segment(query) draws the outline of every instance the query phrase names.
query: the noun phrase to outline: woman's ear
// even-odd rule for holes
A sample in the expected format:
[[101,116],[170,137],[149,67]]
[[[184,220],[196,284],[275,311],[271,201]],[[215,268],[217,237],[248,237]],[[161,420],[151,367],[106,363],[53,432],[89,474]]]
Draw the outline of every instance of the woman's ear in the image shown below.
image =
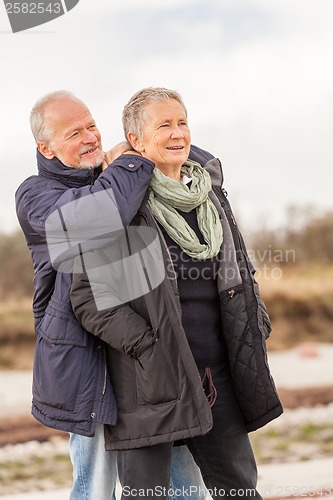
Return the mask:
[[53,159],[55,156],[55,152],[48,145],[43,142],[37,142],[37,147],[39,151],[45,158],[49,159]]
[[140,153],[141,153],[144,149],[138,136],[132,132],[129,132],[127,136],[127,139],[128,141],[131,145],[134,150]]

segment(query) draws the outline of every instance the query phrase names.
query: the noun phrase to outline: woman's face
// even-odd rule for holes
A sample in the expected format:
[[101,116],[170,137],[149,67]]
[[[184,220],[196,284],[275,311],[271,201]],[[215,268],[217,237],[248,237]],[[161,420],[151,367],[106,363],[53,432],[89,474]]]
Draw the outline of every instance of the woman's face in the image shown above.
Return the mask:
[[188,159],[190,148],[190,133],[184,108],[176,99],[169,99],[165,101],[159,101],[148,104],[144,110],[144,124],[142,136],[139,140],[139,148],[142,155],[154,162],[156,167],[163,171],[171,167],[174,169],[179,168]]

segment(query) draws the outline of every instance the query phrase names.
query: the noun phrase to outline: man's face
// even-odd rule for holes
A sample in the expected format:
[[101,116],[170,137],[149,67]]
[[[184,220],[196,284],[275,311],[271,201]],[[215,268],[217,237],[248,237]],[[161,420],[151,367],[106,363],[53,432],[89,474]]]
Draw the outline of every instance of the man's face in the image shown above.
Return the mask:
[[88,109],[81,101],[69,98],[65,98],[56,102],[50,103],[45,110],[45,116],[49,125],[54,132],[51,140],[50,145],[38,144],[38,148],[45,157],[49,159],[56,157],[67,167],[82,169],[94,168],[102,164],[104,155],[102,150],[101,137],[94,121]]

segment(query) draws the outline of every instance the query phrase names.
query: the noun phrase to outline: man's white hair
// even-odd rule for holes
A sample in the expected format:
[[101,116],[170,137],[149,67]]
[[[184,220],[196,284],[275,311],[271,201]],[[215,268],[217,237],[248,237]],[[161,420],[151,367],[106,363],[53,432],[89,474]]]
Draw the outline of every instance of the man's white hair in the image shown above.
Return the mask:
[[79,99],[70,92],[65,90],[60,90],[49,93],[37,101],[31,111],[30,116],[30,124],[32,132],[36,142],[42,142],[49,145],[52,139],[54,131],[50,125],[47,121],[45,115],[45,110],[47,106],[51,103],[65,99],[70,99],[80,101]]

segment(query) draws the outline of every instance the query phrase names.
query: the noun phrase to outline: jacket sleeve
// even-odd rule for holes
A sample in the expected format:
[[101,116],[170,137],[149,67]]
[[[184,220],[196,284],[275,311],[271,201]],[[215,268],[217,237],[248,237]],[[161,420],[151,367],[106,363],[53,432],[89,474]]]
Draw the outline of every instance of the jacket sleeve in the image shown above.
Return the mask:
[[269,337],[272,330],[272,328],[270,318],[265,304],[260,295],[259,286],[257,282],[255,280],[254,285],[255,294],[257,298],[259,311],[258,312],[259,320],[261,320],[264,333],[266,341]]
[[[93,184],[75,188],[68,188],[60,183],[56,185],[54,180],[48,183],[46,179],[42,180],[35,176],[28,179],[20,186],[16,193],[16,210],[19,219],[28,219],[35,232],[45,236],[45,222],[51,214],[68,206],[77,209],[65,222],[68,230],[72,227],[83,226],[87,224],[86,216],[88,211],[84,209],[85,204],[89,207],[89,211],[93,213],[96,222],[103,209],[99,194],[103,191],[107,193],[119,214],[121,221],[124,226],[129,224],[140,206],[149,185],[154,166],[150,160],[136,155],[125,154],[119,157],[101,173]],[[110,205],[104,205],[105,209],[109,209]]]
[[242,235],[239,231],[240,240],[244,251],[244,253],[247,259],[249,270],[252,276],[255,297],[258,305],[258,320],[267,341],[270,335],[272,330],[271,321],[265,304],[261,296],[258,282],[256,281],[255,276],[256,270],[248,254],[244,240]]
[[136,213],[146,193],[154,166],[152,162],[142,157],[127,154],[119,157],[99,176],[93,184],[75,188],[67,188],[60,182],[38,177],[31,178],[21,185],[16,194],[17,214],[21,225],[26,234],[30,230],[32,240],[34,232],[47,243],[50,258],[54,269],[64,272],[71,272],[73,259],[77,254],[106,246],[119,237],[124,227],[129,223]]
[[112,285],[112,281],[104,272],[96,274],[93,279],[84,272],[79,272],[82,268],[80,257],[75,262],[71,292],[71,303],[75,314],[78,320],[85,329],[100,338],[114,348],[128,355],[139,358],[141,354],[158,340],[157,332],[154,331],[150,323],[131,308],[128,303],[118,304],[116,307],[111,305],[117,295],[117,285]]

